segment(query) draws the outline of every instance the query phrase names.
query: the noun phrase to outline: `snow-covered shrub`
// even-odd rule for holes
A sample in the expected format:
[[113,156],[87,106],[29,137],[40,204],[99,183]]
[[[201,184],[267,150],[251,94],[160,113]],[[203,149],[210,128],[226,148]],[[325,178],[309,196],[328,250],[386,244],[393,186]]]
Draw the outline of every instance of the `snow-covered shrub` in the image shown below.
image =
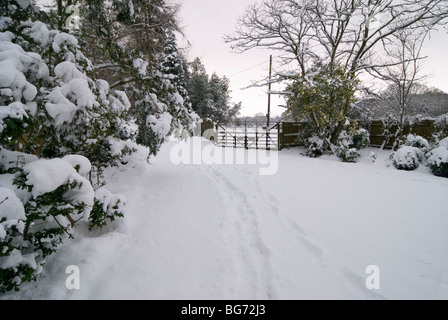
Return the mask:
[[448,149],[448,137],[447,137],[443,139],[439,141],[438,141],[437,145],[439,146],[437,147],[443,147],[447,149]]
[[101,188],[95,191],[95,199],[93,207],[89,217],[89,221],[90,229],[103,227],[107,225],[108,221],[114,221],[118,217],[124,217],[124,207],[126,200],[124,196],[111,193],[111,192],[104,188]]
[[35,254],[30,252],[26,253],[27,245],[23,238],[23,234],[25,227],[25,212],[22,203],[11,189],[0,187],[0,292],[2,293],[13,290],[17,290],[21,283],[31,281],[36,279],[36,272],[39,270],[35,260]]
[[356,162],[360,155],[359,149],[367,147],[370,142],[369,135],[368,131],[364,129],[359,129],[359,130],[352,132],[345,130],[342,131],[337,140],[336,150],[336,154],[342,161],[347,162]]
[[404,145],[407,146],[415,147],[419,149],[424,153],[425,153],[431,149],[429,142],[426,139],[422,137],[417,135],[409,134],[406,138],[404,142]]
[[[37,279],[43,269],[47,257],[56,252],[65,241],[76,236],[76,225],[85,224],[91,227],[104,227],[108,221],[113,221],[118,217],[123,217],[125,200],[123,196],[114,194],[102,188],[95,192],[88,178],[92,166],[88,159],[78,155],[69,155],[61,159],[39,159],[26,155],[23,162],[6,161],[2,165],[4,173],[0,176],[0,292],[18,290],[22,283]],[[19,153],[1,150],[2,161],[19,157]]]
[[411,171],[417,169],[424,158],[423,152],[419,148],[410,146],[403,146],[391,155],[393,165],[398,169],[401,170]]
[[444,177],[448,177],[448,149],[447,149],[443,147],[440,147],[436,149],[431,151],[429,157],[427,161],[429,166],[431,170],[434,175]]
[[318,136],[312,136],[312,137],[308,139],[308,150],[307,155],[310,157],[317,157],[321,156],[324,152],[326,148],[326,145],[324,139],[323,139]]
[[8,168],[8,173],[2,175],[0,181],[2,185],[1,192],[3,202],[0,203],[0,219],[1,223],[0,232],[0,291],[18,290],[21,283],[36,280],[42,271],[47,257],[55,252],[66,238],[73,237],[75,224],[88,218],[94,199],[94,191],[88,180],[78,174],[74,168],[67,162],[61,159],[46,160],[42,159]]
[[357,130],[356,130],[353,135],[352,140],[353,142],[352,147],[357,149],[360,150],[360,149],[368,147],[370,143],[370,134],[368,130],[362,128]]
[[434,123],[435,131],[433,135],[433,137],[437,140],[439,140],[448,135],[448,113],[444,114],[443,114],[436,118],[435,122]]
[[31,117],[35,114],[37,106],[35,101],[38,91],[35,85],[42,79],[48,77],[48,69],[46,65],[39,55],[35,53],[26,52],[21,46],[12,42],[15,37],[13,33],[9,32],[0,32],[0,142],[4,145],[13,145],[18,141],[10,137],[21,137],[24,131],[31,125],[32,121]]
[[341,147],[337,149],[336,154],[343,162],[355,163],[360,156],[360,153],[358,149],[354,148],[347,149]]
[[434,175],[444,177],[448,177],[448,137],[443,139],[437,143],[438,147],[430,151],[426,154],[427,158],[427,163],[431,170]]

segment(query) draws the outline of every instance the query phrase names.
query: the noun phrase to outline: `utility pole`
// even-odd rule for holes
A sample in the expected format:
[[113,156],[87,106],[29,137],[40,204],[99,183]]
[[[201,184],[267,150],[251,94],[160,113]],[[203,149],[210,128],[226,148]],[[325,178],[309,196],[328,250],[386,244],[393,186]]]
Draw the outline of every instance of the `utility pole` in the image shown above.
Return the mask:
[[272,70],[272,61],[273,59],[271,54],[270,56],[270,62],[269,75],[268,94],[268,112],[266,116],[267,118],[267,129],[269,129],[270,123],[271,105],[271,88]]

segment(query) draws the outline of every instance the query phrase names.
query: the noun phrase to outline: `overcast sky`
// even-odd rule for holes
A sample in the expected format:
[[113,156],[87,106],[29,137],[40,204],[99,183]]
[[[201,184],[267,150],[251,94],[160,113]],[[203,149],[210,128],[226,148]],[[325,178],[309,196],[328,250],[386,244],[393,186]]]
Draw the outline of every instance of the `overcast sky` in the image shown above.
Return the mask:
[[[268,50],[255,50],[242,54],[231,53],[230,46],[223,41],[224,34],[232,33],[235,29],[237,18],[243,14],[246,8],[257,0],[184,0],[182,6],[179,17],[187,38],[191,45],[189,55],[190,61],[199,56],[210,74],[214,72],[221,76],[227,76],[230,80],[233,102],[242,101],[243,105],[242,115],[253,115],[260,112],[266,115],[267,109],[267,99],[266,89],[240,89],[249,86],[252,80],[258,80],[268,75],[269,63],[269,54],[277,54]],[[448,32],[444,30],[433,34],[431,40],[425,45],[425,54],[429,56],[425,64],[425,71],[434,75],[426,82],[430,86],[434,86],[448,92]],[[277,105],[284,104],[284,99],[274,96],[272,102],[272,115],[279,115],[285,110]]]

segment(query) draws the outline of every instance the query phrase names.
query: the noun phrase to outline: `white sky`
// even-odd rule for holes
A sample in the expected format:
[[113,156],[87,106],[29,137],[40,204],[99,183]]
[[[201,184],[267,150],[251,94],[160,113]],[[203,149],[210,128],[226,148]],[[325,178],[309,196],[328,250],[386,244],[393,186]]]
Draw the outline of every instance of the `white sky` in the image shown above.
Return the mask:
[[[204,64],[209,74],[215,72],[221,76],[227,76],[230,80],[233,102],[243,102],[242,115],[253,115],[260,112],[266,115],[267,109],[267,88],[253,88],[244,90],[240,89],[246,87],[254,80],[259,80],[268,75],[269,63],[269,55],[273,54],[275,58],[276,52],[267,50],[254,50],[241,54],[235,54],[231,52],[229,44],[224,43],[223,36],[234,32],[237,18],[244,14],[246,8],[257,0],[184,0],[179,16],[186,36],[191,45],[189,56],[190,60],[199,57]],[[425,63],[425,72],[433,75],[427,82],[427,85],[436,87],[448,93],[448,33],[445,29],[433,34],[431,39],[425,47],[425,55],[429,56]],[[280,115],[285,109],[277,106],[284,104],[284,99],[278,96],[272,96],[272,116]]]

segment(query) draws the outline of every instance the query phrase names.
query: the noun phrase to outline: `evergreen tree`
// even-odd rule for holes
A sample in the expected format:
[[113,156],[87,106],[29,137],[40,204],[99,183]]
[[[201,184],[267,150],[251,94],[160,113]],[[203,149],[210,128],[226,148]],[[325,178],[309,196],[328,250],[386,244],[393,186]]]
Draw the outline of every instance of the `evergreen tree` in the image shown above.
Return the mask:
[[159,74],[162,78],[160,82],[163,86],[159,97],[167,104],[169,113],[174,117],[173,125],[173,129],[192,131],[192,125],[196,119],[196,116],[193,111],[191,102],[186,88],[187,86],[187,73],[183,59],[178,49],[175,35],[172,30],[167,30],[166,42],[159,65]]
[[192,105],[193,110],[202,118],[207,118],[209,83],[209,77],[204,66],[199,58],[196,58],[190,65],[191,70],[187,89],[189,93]]
[[210,118],[215,122],[226,124],[227,123],[238,115],[241,108],[241,103],[237,104],[231,105],[230,98],[230,83],[227,77],[220,77],[215,73],[213,73],[209,81],[209,92],[208,97],[207,112]]
[[223,123],[227,123],[239,114],[241,107],[241,103],[235,104],[232,105],[230,101],[230,84],[228,78],[224,77],[220,77],[214,72],[210,78],[207,73],[205,67],[197,57],[190,65],[191,71],[188,84],[188,90],[192,103],[193,110],[203,119],[209,119],[215,122]]
[[[150,155],[155,155],[158,151],[166,136],[175,128],[190,130],[194,119],[191,114],[191,108],[185,86],[185,74],[175,40],[174,31],[177,27],[175,17],[177,10],[176,6],[167,5],[165,1],[114,0],[110,6],[91,0],[86,1],[91,5],[87,8],[85,29],[84,33],[96,35],[87,39],[93,46],[95,59],[93,65],[93,72],[98,76],[102,76],[111,83],[111,88],[118,88],[126,92],[130,99],[132,106],[129,115],[134,118],[138,128],[136,142],[150,148]],[[99,25],[97,17],[104,17]]]
[[[36,280],[43,268],[46,258],[57,250],[67,238],[73,238],[76,224],[88,223],[91,228],[104,226],[107,221],[123,215],[123,198],[101,189],[96,190],[88,179],[92,177],[92,163],[98,167],[113,165],[123,154],[124,149],[110,146],[125,135],[127,124],[123,117],[131,105],[124,92],[109,89],[108,81],[91,79],[87,74],[91,67],[90,60],[85,57],[75,36],[52,28],[47,17],[28,1],[2,1],[2,15],[0,30],[0,130],[1,138],[0,155],[3,160],[0,173],[7,176],[0,192],[0,292],[18,289],[23,282]],[[116,204],[106,208],[103,203]]]

